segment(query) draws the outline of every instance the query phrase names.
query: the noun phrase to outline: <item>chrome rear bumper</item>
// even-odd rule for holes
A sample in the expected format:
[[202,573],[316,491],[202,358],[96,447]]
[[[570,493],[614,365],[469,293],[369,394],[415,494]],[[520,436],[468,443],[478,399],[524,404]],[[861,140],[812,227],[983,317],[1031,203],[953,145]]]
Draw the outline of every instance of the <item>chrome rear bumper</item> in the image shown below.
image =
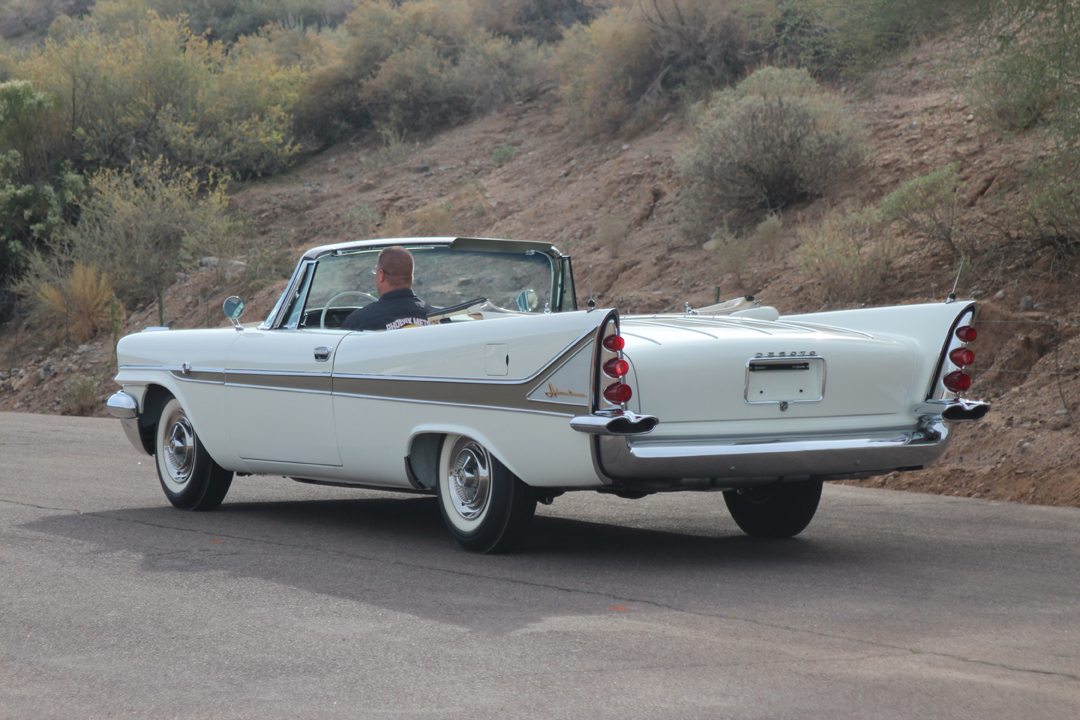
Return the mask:
[[936,459],[945,451],[949,430],[943,422],[928,423],[922,430],[877,436],[755,439],[741,441],[719,442],[715,440],[651,440],[641,437],[596,436],[596,466],[610,481],[675,481],[687,478],[707,478],[716,487],[737,487],[781,480],[873,475],[896,470],[920,468]]

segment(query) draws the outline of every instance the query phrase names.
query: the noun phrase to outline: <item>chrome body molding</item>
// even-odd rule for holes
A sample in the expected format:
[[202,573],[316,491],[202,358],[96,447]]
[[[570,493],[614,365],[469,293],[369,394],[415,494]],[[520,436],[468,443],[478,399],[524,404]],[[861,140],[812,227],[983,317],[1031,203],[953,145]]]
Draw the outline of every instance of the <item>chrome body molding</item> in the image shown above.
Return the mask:
[[134,397],[120,389],[109,397],[106,403],[106,408],[111,416],[120,419],[125,435],[137,451],[141,454],[145,454],[146,450],[142,442],[138,426],[138,404]]
[[612,481],[699,478],[716,479],[718,488],[729,482],[734,487],[774,482],[780,479],[795,479],[855,476],[922,467],[941,455],[947,444],[948,430],[943,422],[931,422],[923,430],[855,437],[779,438],[750,438],[728,442],[718,442],[715,438],[695,440],[652,442],[625,437],[601,436],[596,444],[597,465]]

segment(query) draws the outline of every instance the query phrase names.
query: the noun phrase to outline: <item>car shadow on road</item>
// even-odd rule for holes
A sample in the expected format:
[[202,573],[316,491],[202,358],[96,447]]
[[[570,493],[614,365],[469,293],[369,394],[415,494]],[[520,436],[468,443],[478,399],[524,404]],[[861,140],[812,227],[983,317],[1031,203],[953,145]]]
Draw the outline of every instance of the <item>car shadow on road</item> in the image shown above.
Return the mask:
[[[759,588],[762,593],[798,593],[798,587],[785,570],[816,568],[820,573],[845,572],[865,551],[856,543],[810,538],[761,542],[719,529],[715,536],[694,535],[562,517],[537,517],[519,553],[485,557],[460,550],[447,534],[435,499],[374,496],[354,499],[313,500],[227,503],[213,513],[184,513],[168,507],[144,507],[48,516],[19,526],[24,530],[74,541],[77,553],[138,557],[139,572],[205,574],[207,582],[220,582],[220,577],[252,578],[488,631],[509,631],[549,615],[605,612],[614,604],[632,602],[667,607],[678,603],[672,593],[728,587]],[[488,607],[490,612],[478,618],[476,606]]]

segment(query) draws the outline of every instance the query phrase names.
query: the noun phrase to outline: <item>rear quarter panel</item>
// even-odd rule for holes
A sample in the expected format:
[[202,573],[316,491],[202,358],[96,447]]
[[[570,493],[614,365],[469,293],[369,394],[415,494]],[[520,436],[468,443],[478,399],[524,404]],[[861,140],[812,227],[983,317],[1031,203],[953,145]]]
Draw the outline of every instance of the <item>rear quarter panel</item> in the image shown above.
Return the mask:
[[[598,311],[551,314],[468,321],[381,333],[356,333],[346,336],[337,348],[334,361],[334,413],[343,467],[370,482],[401,485],[403,461],[413,437],[421,433],[464,434],[481,442],[515,474],[528,484],[554,486],[597,484],[587,437],[569,428],[569,418],[586,411],[590,364],[574,364],[582,369],[564,390],[581,392],[580,402],[554,401],[545,392],[547,379],[580,353],[590,353],[596,329],[607,313]],[[564,373],[559,382],[568,382]]]

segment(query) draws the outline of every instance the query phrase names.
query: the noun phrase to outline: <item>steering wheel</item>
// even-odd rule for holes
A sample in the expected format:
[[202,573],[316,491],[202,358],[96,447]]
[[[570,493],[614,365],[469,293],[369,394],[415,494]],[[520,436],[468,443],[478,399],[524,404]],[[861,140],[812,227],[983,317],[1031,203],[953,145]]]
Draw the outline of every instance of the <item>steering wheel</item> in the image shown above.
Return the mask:
[[355,295],[361,297],[366,298],[371,302],[376,302],[377,298],[368,292],[355,290],[346,290],[338,293],[331,297],[324,306],[321,313],[319,325],[320,329],[326,329],[325,320],[327,312],[334,303],[336,301],[344,297]]

